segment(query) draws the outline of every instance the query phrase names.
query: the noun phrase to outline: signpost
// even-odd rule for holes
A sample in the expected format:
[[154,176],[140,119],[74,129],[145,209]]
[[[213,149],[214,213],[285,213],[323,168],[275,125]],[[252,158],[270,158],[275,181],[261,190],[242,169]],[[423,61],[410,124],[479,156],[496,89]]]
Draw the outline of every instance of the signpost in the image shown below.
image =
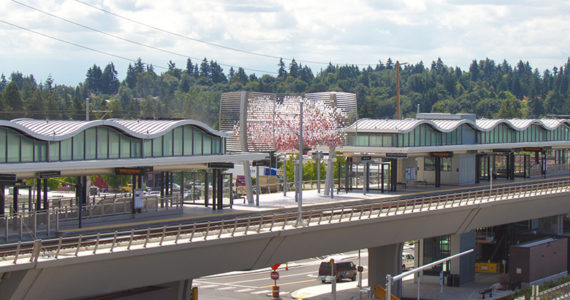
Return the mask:
[[276,281],[277,280],[279,279],[279,274],[276,270],[275,272],[276,268],[281,264],[277,264],[272,267],[273,270],[275,270],[270,273],[270,277],[273,281],[274,279],[274,285],[272,288],[272,295],[273,299],[279,299],[279,286],[277,286]]

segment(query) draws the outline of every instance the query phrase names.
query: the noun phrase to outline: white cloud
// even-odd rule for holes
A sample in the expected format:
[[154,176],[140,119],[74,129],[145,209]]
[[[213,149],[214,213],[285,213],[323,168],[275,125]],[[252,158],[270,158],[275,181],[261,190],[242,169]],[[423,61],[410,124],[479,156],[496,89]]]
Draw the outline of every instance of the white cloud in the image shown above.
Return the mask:
[[[564,64],[568,56],[570,23],[566,14],[570,9],[568,1],[551,1],[547,3],[535,1],[478,1],[436,0],[377,1],[361,0],[347,2],[339,0],[321,1],[292,0],[288,1],[262,0],[233,1],[229,0],[201,0],[188,2],[171,0],[156,1],[146,0],[81,0],[89,4],[144,23],[193,38],[240,49],[294,59],[301,62],[316,61],[353,64],[374,64],[389,57],[411,63],[422,61],[427,66],[439,56],[448,65],[467,68],[473,59],[491,58],[499,62],[506,58],[512,65],[521,59],[542,70]],[[278,59],[251,55],[220,48],[178,37],[118,18],[72,0],[18,0],[26,4],[84,25],[139,42],[189,56],[195,61],[206,57],[224,64],[275,72]],[[4,58],[0,73],[8,74],[17,70],[45,79],[49,73],[64,84],[75,84],[83,80],[88,67],[94,64],[103,65],[113,61],[123,78],[129,62],[79,48],[0,23],[0,55]],[[140,57],[146,62],[165,67],[169,60],[175,61],[178,67],[185,67],[185,58],[135,45],[87,30],[27,8],[12,1],[3,1],[0,5],[0,19],[36,31],[64,40],[133,59]],[[323,65],[309,64],[316,74]]]

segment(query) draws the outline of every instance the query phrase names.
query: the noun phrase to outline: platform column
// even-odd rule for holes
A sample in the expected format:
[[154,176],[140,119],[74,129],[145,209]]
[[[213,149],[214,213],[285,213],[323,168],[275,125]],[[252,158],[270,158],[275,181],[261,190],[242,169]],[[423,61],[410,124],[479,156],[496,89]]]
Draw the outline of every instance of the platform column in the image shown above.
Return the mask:
[[4,184],[0,184],[0,217],[3,217],[5,214],[5,186]]
[[390,159],[391,165],[390,163],[391,182],[390,187],[390,191],[395,192],[397,191],[397,178],[398,174],[397,169],[398,171],[398,166],[397,159]]
[[[401,257],[403,244],[401,243],[378,247],[368,248],[368,264],[369,268],[368,283],[373,291],[375,285],[378,285],[382,287],[386,287],[386,275],[389,274],[393,276],[400,274],[402,271],[402,261]],[[392,290],[391,294],[401,298],[402,288],[401,281],[396,281],[392,286]]]
[[43,210],[49,210],[48,192],[48,179],[46,178],[47,179],[43,179]]

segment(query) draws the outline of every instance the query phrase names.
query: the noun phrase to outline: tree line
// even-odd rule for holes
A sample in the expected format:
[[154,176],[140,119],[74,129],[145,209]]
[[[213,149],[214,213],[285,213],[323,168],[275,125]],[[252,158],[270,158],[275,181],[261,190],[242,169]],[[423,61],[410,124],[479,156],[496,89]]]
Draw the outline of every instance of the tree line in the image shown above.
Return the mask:
[[[355,65],[329,65],[315,74],[308,66],[304,66],[293,59],[287,64],[281,59],[277,64],[276,76],[247,74],[243,68],[230,68],[226,73],[216,61],[205,58],[198,63],[188,59],[184,68],[179,68],[171,60],[166,71],[158,74],[151,64],[146,64],[140,59],[128,66],[126,77],[121,81],[113,64],[102,67],[95,65],[88,69],[84,81],[75,87],[56,84],[51,76],[44,82],[37,82],[32,74],[26,76],[19,72],[0,76],[0,119],[7,120],[24,117],[40,119],[85,119],[86,102],[88,98],[90,119],[106,118],[145,119],[171,119],[186,118],[198,120],[217,128],[220,96],[224,92],[243,90],[276,93],[302,94],[312,92],[338,91],[356,93],[359,117],[382,119],[396,117],[396,64],[392,59],[362,68]],[[569,86],[570,58],[561,66],[541,71],[522,61],[512,65],[505,60],[499,63],[487,58],[483,60],[473,60],[468,70],[445,65],[440,58],[426,66],[421,62],[400,66],[400,81],[401,109],[403,117],[413,117],[419,105],[420,112],[476,113],[478,117],[495,118],[540,118],[549,114],[570,115]]]

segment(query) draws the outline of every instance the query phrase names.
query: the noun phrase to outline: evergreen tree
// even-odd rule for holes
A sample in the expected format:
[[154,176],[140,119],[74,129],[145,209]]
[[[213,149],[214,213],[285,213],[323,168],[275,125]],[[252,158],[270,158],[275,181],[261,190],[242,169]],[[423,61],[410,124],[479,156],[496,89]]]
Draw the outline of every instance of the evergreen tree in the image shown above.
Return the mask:
[[295,78],[297,78],[299,75],[299,67],[294,58],[293,58],[290,64],[289,69],[289,75],[290,75]]
[[3,92],[4,89],[7,85],[8,84],[6,78],[4,74],[1,74],[0,79],[0,93]]
[[200,66],[200,75],[201,77],[205,77],[209,78],[211,74],[210,69],[210,65],[207,60],[208,59],[204,58]]
[[8,113],[7,114],[7,119],[11,119],[23,116],[23,104],[19,89],[17,84],[14,80],[8,84],[4,90],[4,97],[5,109]]
[[285,65],[282,58],[280,58],[278,66],[278,74],[277,78],[283,80],[287,77],[287,73],[285,69]]
[[134,67],[129,64],[125,81],[127,85],[130,89],[134,89],[136,85],[136,80],[137,74]]
[[187,59],[186,68],[186,73],[189,75],[193,75],[194,73],[194,66],[191,59],[189,58]]
[[96,65],[93,65],[87,72],[86,76],[86,80],[85,82],[88,89],[90,91],[94,93],[97,93],[101,91],[102,76],[102,71],[100,67]]
[[111,63],[107,65],[103,71],[101,78],[101,91],[106,94],[114,94],[118,91],[120,83],[117,77],[117,71],[116,71],[113,63]]
[[25,102],[25,115],[28,117],[36,119],[40,119],[45,118],[45,106],[44,101],[42,97],[42,92],[38,89],[36,89],[33,94],[31,98]]

